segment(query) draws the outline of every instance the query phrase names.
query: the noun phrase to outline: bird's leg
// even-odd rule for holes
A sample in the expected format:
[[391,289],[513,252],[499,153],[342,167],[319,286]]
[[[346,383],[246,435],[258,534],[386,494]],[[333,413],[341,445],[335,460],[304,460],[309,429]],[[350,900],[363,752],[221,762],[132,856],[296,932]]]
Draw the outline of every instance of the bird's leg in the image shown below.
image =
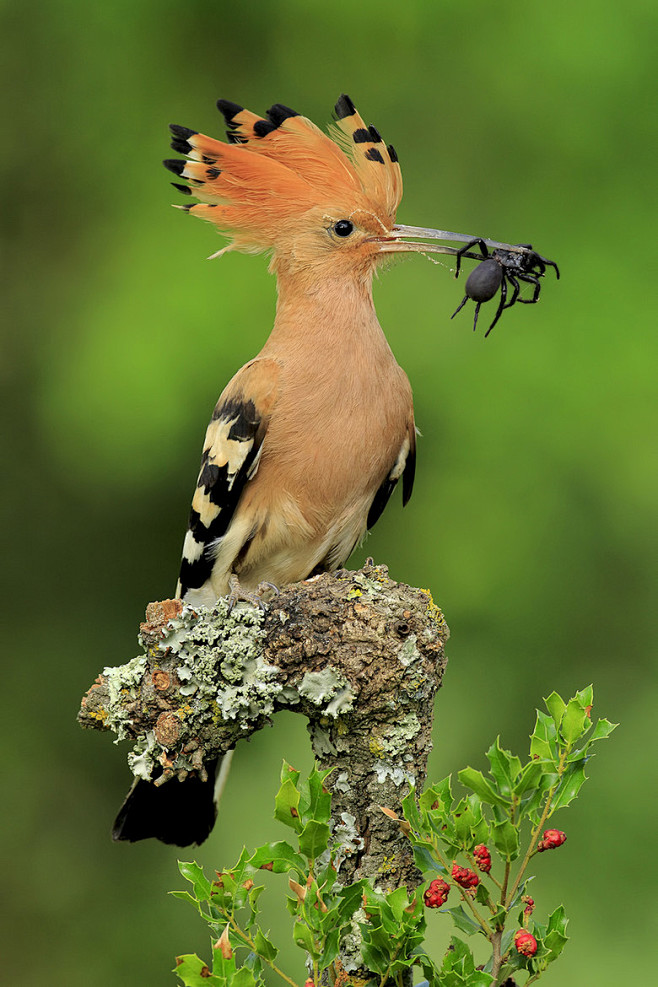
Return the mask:
[[267,604],[263,599],[264,594],[270,589],[275,596],[279,595],[279,590],[277,586],[270,582],[266,581],[260,582],[256,591],[248,591],[242,587],[237,574],[233,573],[229,577],[229,583],[228,608],[230,613],[237,602],[242,601],[248,602],[257,607],[263,612],[267,610]]

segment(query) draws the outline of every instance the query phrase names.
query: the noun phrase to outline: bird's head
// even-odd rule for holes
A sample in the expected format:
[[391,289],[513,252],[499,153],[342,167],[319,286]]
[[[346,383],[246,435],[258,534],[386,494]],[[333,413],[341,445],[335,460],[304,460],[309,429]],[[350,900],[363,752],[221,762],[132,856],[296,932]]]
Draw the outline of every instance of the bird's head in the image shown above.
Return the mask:
[[[167,160],[165,165],[188,184],[175,187],[200,201],[182,208],[215,224],[230,241],[224,249],[248,252],[271,251],[275,271],[306,272],[312,277],[370,277],[378,259],[399,250],[427,250],[423,245],[403,241],[411,228],[395,226],[396,211],[402,196],[402,176],[393,145],[386,145],[375,127],[366,125],[349,97],[343,94],[335,105],[335,119],[328,137],[307,118],[279,103],[271,107],[264,118],[225,100],[217,101],[228,127],[226,143],[173,124],[173,149],[187,156],[187,160]],[[414,229],[414,237],[438,232]]]

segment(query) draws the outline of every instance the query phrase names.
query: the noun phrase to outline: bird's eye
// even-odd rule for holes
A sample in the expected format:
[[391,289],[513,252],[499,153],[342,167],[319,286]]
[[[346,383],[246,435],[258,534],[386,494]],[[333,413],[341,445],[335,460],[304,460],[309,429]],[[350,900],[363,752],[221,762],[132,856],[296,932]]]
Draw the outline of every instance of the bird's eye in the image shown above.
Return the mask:
[[344,219],[335,223],[333,230],[336,235],[340,237],[347,237],[354,231],[354,224],[349,220]]

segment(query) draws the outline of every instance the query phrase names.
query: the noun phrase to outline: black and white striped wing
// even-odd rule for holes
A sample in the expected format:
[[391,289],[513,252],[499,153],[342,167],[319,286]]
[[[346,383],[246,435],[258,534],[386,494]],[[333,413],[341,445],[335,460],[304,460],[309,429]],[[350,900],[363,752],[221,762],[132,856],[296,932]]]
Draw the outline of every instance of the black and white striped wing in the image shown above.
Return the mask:
[[184,543],[177,595],[184,600],[187,592],[202,588],[212,576],[217,546],[228,530],[245,486],[257,471],[272,407],[276,398],[278,365],[269,360],[254,360],[239,371],[220,397],[207,430],[201,464]]
[[395,462],[386,478],[377,491],[370,508],[367,519],[367,529],[370,530],[381,516],[400,477],[402,477],[403,497],[403,507],[407,504],[412,492],[415,473],[416,451],[416,441],[415,426],[412,422]]

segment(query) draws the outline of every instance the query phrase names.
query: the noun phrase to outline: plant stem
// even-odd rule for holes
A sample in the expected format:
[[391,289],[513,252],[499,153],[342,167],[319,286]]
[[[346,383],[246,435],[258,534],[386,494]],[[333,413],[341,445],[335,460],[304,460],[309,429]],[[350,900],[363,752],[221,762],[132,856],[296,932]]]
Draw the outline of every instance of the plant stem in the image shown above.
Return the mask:
[[239,927],[232,915],[224,911],[224,915],[235,932],[251,950],[262,958],[278,976],[282,978],[291,987],[298,987],[298,984],[288,976],[270,960],[260,954],[257,949],[254,941],[248,934]]
[[[506,857],[503,883],[501,889],[501,896],[500,901],[501,907],[506,908],[506,901],[507,891],[511,870],[511,861],[509,857]],[[518,804],[516,796],[513,796],[509,815],[511,824],[515,826],[516,818],[516,812]]]
[[530,859],[535,851],[538,837],[550,813],[551,803],[559,785],[564,771],[565,761],[570,749],[566,748],[561,752],[558,768],[558,782],[548,791],[543,811],[537,826],[533,829],[530,842],[512,889],[507,900],[502,904],[506,909],[514,898],[522,879]]
[[384,974],[381,975],[379,987],[383,987],[389,979],[390,971],[392,965],[399,953],[401,948],[401,944],[399,944],[395,951],[390,958],[390,962]]
[[503,887],[503,885],[490,873],[487,875],[492,882],[498,887],[498,889],[502,891]]
[[511,863],[509,859],[506,859],[503,883],[501,889],[501,895],[500,902],[502,907],[506,909],[506,901],[507,889],[510,875],[511,867]]
[[490,938],[492,949],[492,975],[494,979],[493,983],[496,984],[498,979],[498,975],[500,971],[502,963],[501,949],[502,933],[502,929],[493,932]]

